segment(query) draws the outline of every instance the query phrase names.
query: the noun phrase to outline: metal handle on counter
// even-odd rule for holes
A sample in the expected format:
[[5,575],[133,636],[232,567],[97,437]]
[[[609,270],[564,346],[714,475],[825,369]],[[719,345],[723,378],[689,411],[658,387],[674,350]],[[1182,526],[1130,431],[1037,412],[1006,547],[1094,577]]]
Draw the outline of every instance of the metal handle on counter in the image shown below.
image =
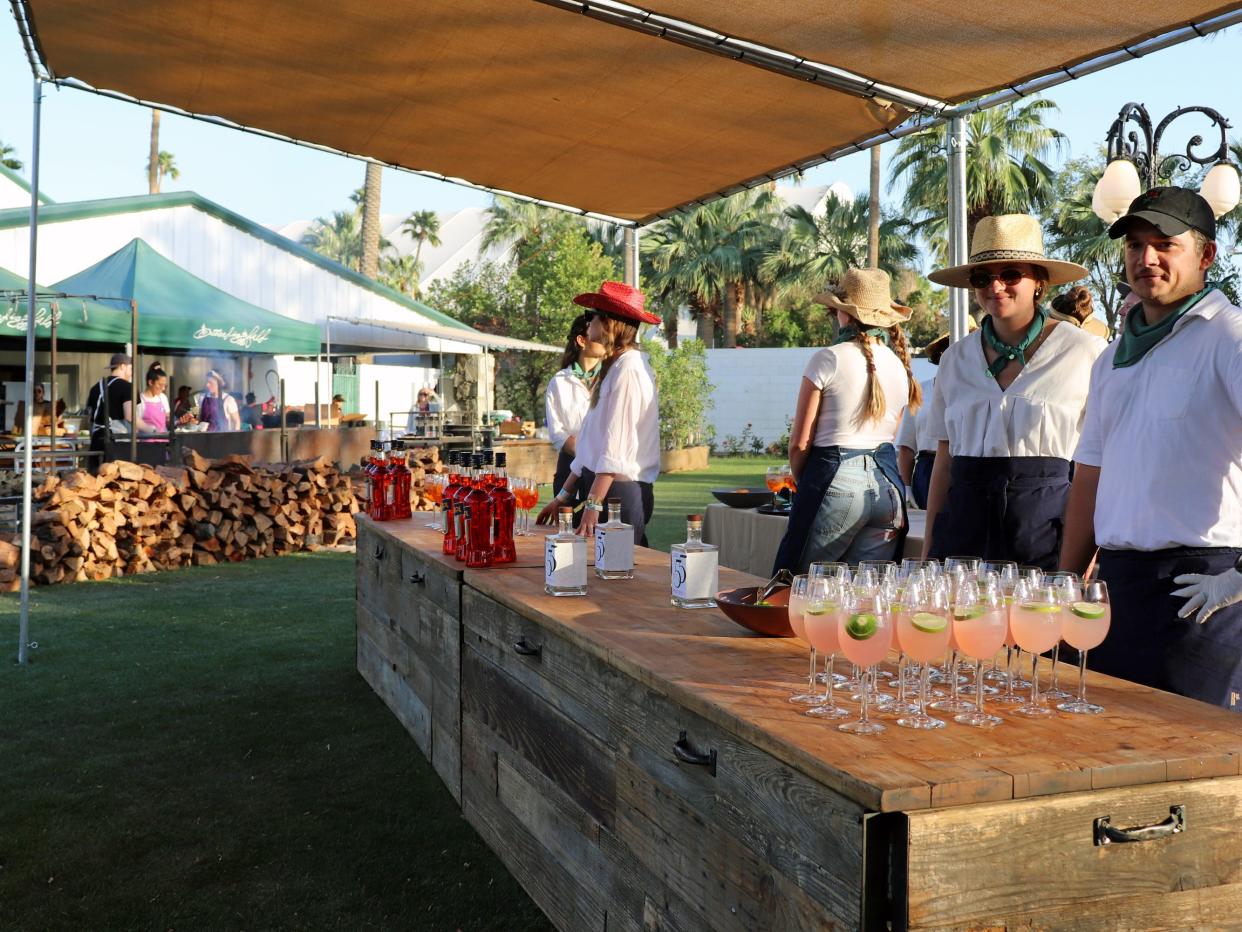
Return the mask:
[[678,741],[673,746],[674,753],[678,760],[690,765],[705,766],[709,767],[712,776],[716,776],[716,769],[717,753],[715,749],[711,749],[706,753],[701,753],[693,749],[688,741],[687,732],[683,730],[680,733]]
[[1167,819],[1152,825],[1121,829],[1111,826],[1111,816],[1097,818],[1094,822],[1094,842],[1097,847],[1116,843],[1132,843],[1149,841],[1171,836],[1185,831],[1185,814],[1183,805],[1170,806],[1170,814]]
[[410,575],[409,580],[411,584],[425,587],[426,583],[426,574],[415,572]]
[[383,543],[376,543],[373,552],[373,558],[378,561],[383,559],[385,555],[385,549]]
[[541,657],[542,649],[542,645],[535,645],[528,643],[524,636],[512,646],[519,655],[537,657]]

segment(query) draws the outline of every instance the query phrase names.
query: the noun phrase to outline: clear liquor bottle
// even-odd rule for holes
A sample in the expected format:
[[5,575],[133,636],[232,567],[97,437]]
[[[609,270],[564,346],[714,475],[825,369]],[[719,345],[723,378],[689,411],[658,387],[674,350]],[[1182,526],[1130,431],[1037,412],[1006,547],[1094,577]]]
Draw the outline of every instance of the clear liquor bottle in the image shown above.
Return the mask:
[[674,544],[670,549],[671,581],[671,603],[678,608],[707,608],[716,606],[714,595],[719,590],[718,573],[718,546],[702,542],[702,515],[690,513],[687,517],[687,538],[684,543]]
[[559,508],[558,532],[545,538],[545,591],[552,596],[587,596],[587,556],[585,539],[575,533],[573,526],[573,508]]
[[595,529],[595,570],[597,577],[604,579],[634,579],[634,527],[621,521],[621,503],[619,499],[609,499],[607,503],[608,509],[608,521],[597,525]]

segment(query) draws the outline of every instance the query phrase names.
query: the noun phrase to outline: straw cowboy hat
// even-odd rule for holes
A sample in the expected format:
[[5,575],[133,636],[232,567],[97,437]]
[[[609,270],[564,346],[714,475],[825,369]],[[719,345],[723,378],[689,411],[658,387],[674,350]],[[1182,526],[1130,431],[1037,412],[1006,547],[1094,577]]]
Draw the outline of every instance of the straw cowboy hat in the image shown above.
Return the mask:
[[826,307],[842,311],[867,326],[887,328],[908,320],[912,312],[909,308],[892,301],[890,276],[881,269],[862,269],[850,268],[835,288],[815,296],[812,300]]
[[597,292],[588,292],[577,295],[573,300],[575,304],[589,308],[598,313],[635,325],[640,323],[657,324],[663,323],[661,318],[645,310],[644,297],[641,291],[623,283],[612,281],[604,281]]
[[927,276],[931,281],[943,285],[968,288],[971,271],[977,267],[1024,263],[1039,265],[1047,271],[1049,285],[1065,284],[1085,278],[1089,274],[1086,268],[1075,263],[1048,258],[1043,248],[1042,229],[1037,218],[1023,214],[984,217],[980,220],[973,234],[969,259],[966,264],[933,271]]
[[[939,365],[941,357],[950,344],[951,334],[946,332],[942,334],[924,347],[924,356],[934,365]],[[974,317],[967,315],[967,333],[974,332],[977,328]]]

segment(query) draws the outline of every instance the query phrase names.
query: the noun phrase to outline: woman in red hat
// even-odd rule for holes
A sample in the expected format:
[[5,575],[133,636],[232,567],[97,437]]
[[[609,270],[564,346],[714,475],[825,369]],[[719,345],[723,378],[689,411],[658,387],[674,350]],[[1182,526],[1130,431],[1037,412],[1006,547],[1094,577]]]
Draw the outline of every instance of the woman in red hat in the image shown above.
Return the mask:
[[605,354],[601,371],[593,386],[589,410],[576,440],[576,451],[569,476],[555,498],[539,515],[539,523],[550,523],[557,507],[569,500],[580,482],[588,491],[578,534],[591,537],[602,515],[606,498],[621,500],[621,519],[634,527],[635,544],[646,546],[645,528],[653,511],[653,484],[658,474],[660,456],[658,398],[653,369],[639,349],[638,332],[641,323],[658,324],[661,318],[645,311],[642,292],[623,283],[605,281],[597,292],[579,294],[573,302],[592,311],[586,339],[604,346]]

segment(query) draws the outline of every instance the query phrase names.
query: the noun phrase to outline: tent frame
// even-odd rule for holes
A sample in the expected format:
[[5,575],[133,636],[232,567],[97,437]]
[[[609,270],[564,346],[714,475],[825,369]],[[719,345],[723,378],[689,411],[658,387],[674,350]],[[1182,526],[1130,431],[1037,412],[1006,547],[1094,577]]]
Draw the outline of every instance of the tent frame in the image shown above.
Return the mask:
[[[47,66],[26,0],[9,0],[34,77],[29,268],[29,308],[35,305],[42,84],[47,83],[78,89],[266,137],[500,195],[555,208],[634,230],[671,214],[771,182],[946,122],[950,123],[949,168],[950,179],[949,216],[951,262],[965,262],[968,246],[965,242],[965,116],[1035,94],[1126,61],[1225,29],[1242,21],[1242,9],[1227,12],[1162,33],[1135,44],[1045,74],[955,107],[872,82],[846,71],[811,62],[781,50],[728,37],[696,25],[609,0],[539,0],[552,6],[643,32],[714,54],[722,55],[805,82],[809,80],[837,90],[911,106],[921,115],[895,128],[754,177],[633,222],[428,171],[393,164],[205,114],[198,114],[54,75]],[[20,617],[18,663],[27,663],[31,497],[31,445],[27,442],[24,454]],[[35,317],[30,313],[26,338],[26,436],[30,434],[33,409]],[[955,341],[966,335],[966,293],[960,289],[951,289],[951,336]],[[633,252],[637,256],[637,235]]]

